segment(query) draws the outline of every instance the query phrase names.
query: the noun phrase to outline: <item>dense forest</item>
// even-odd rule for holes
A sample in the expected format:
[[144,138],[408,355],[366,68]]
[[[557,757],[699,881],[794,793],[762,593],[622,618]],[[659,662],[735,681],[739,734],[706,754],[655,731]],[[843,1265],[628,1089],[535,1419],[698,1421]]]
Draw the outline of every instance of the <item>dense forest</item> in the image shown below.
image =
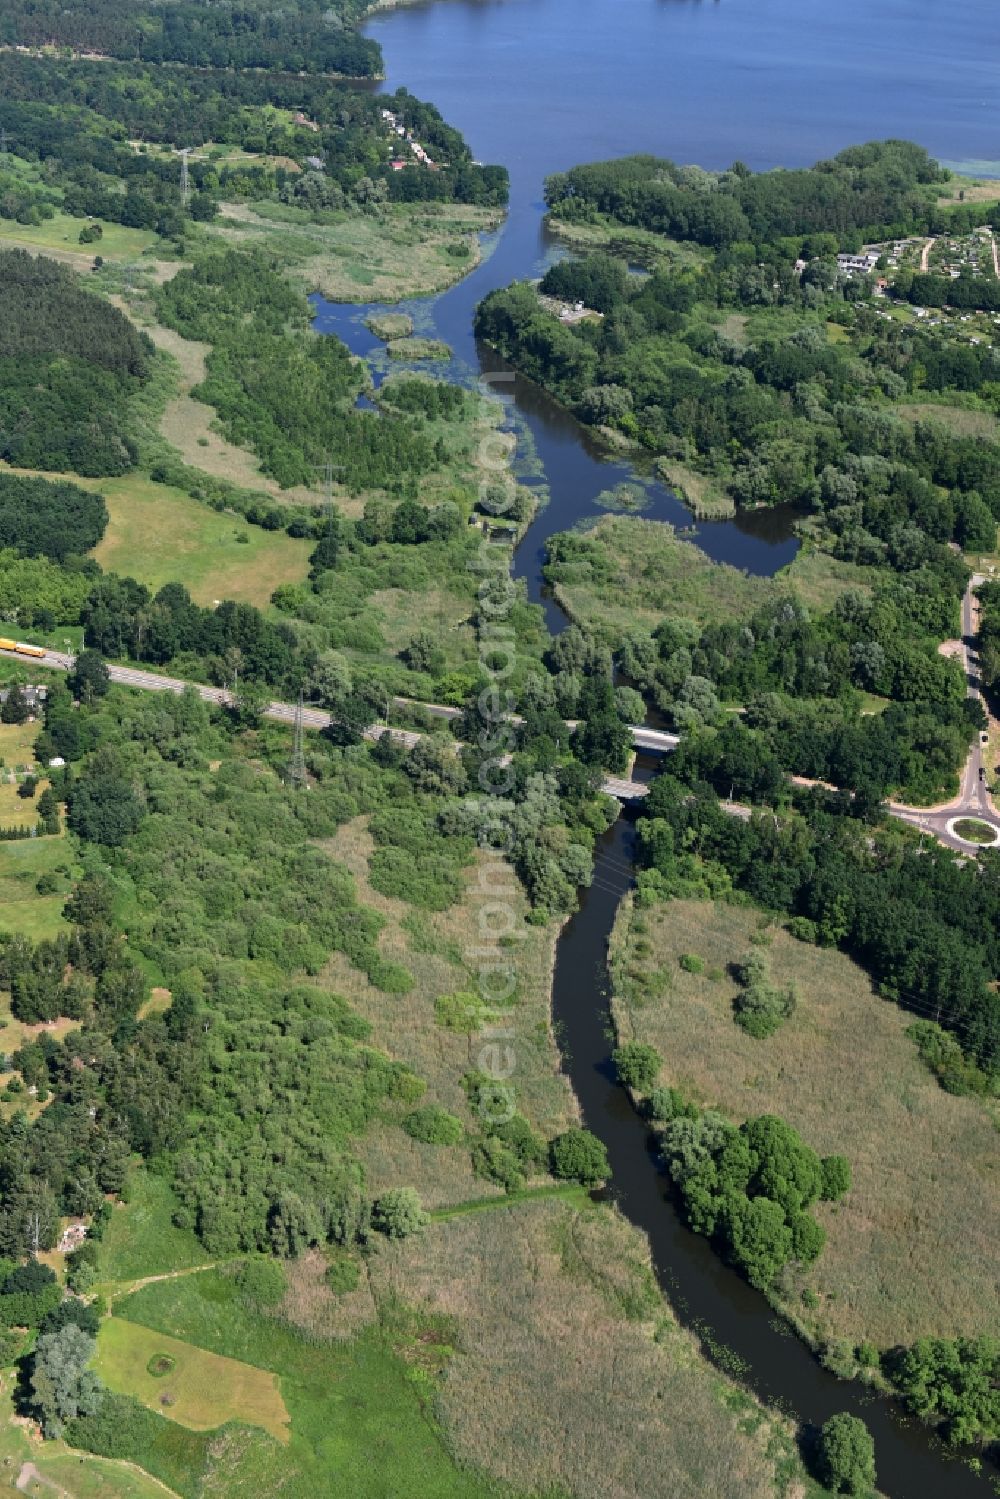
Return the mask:
[[[925,184],[937,181],[939,170],[919,148],[889,142],[852,150],[810,172],[738,173],[713,187],[694,180],[669,190],[695,202],[758,205],[750,220],[693,263],[676,264],[666,252],[646,275],[631,274],[624,258],[599,252],[559,262],[542,279],[540,292],[600,313],[570,324],[551,314],[528,284],[494,292],[479,306],[476,331],[528,375],[548,388],[589,424],[616,430],[661,457],[666,472],[679,462],[712,479],[741,507],[787,502],[822,513],[839,557],[882,562],[917,527],[938,540],[972,548],[990,545],[1000,509],[1000,446],[899,419],[893,407],[919,393],[962,391],[991,397],[998,365],[994,347],[946,339],[932,330],[879,317],[866,281],[840,275],[834,256],[851,242],[850,226],[874,235],[897,192],[928,208]],[[623,228],[633,222],[619,196],[654,176],[614,163],[584,169],[570,201]],[[661,227],[675,237],[699,237],[681,225]],[[829,203],[829,220],[809,210],[814,203]],[[901,233],[913,228],[916,209],[897,224]],[[983,207],[959,210],[981,220]]]
[[129,414],[129,401],[148,378],[152,345],[120,312],[82,286],[78,278],[55,262],[20,251],[0,251],[0,457],[17,466],[76,472],[85,476],[122,474],[134,465],[136,453]]
[[[605,214],[618,222],[719,249],[740,243],[769,244],[782,237],[835,234],[845,249],[860,248],[863,238],[884,239],[914,232],[939,232],[956,221],[951,212],[937,207],[931,189],[948,177],[921,146],[895,139],[852,147],[811,168],[753,173],[739,161],[722,174],[650,156],[639,156],[579,166],[546,179],[545,200],[554,216],[573,223],[585,223]],[[971,226],[981,218],[981,206],[968,206],[957,215]]]
[[[827,614],[811,613],[789,592],[750,616],[698,629],[688,621],[667,615],[650,635],[635,630],[613,641],[627,677],[671,717],[675,728],[687,734],[710,727],[717,732],[684,746],[683,755],[699,755],[699,773],[722,791],[760,802],[778,796],[786,771],[834,783],[871,802],[902,788],[913,799],[926,801],[948,791],[982,717],[977,704],[967,698],[965,679],[957,663],[941,656],[937,646],[955,630],[957,603],[967,574],[950,550],[930,543],[920,564],[904,572],[886,571],[871,591],[847,590]],[[553,582],[601,575],[602,542],[570,533],[552,538],[546,576]],[[866,693],[889,700],[878,714],[866,710]],[[736,702],[745,708],[738,722],[723,706]]]
[[299,0],[293,5],[271,6],[266,3],[206,6],[182,2],[166,7],[113,0],[58,0],[21,0],[6,4],[0,17],[0,42],[31,47],[57,46],[129,60],[136,58],[155,63],[181,63],[204,68],[237,69],[279,69],[291,72],[328,73],[362,77],[378,76],[382,56],[377,44],[360,37],[349,23],[362,15],[364,6],[353,0],[341,0],[337,5]]

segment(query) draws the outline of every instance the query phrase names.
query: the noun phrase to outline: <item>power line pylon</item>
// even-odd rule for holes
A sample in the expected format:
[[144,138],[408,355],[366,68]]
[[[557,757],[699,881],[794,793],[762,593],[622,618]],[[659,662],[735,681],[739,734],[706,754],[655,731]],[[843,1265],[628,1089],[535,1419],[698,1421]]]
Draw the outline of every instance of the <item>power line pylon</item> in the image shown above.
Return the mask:
[[306,771],[304,758],[303,737],[303,694],[300,689],[295,711],[292,753],[288,769],[288,782],[294,789],[306,786]]

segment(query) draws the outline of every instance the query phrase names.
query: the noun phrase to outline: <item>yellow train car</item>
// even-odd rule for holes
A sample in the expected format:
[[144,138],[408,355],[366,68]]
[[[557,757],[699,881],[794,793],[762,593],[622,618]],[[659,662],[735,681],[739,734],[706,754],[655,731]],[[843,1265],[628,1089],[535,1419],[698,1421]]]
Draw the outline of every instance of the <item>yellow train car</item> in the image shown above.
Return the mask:
[[9,651],[34,658],[42,658],[47,654],[44,649],[30,644],[0,637],[0,650]]

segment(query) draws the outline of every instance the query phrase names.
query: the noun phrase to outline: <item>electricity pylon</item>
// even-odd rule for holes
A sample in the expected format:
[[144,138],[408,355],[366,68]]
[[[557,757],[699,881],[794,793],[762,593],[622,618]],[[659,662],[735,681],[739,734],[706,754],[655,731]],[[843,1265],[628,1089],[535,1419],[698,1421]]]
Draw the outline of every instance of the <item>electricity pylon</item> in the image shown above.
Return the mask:
[[294,789],[306,786],[306,774],[303,743],[303,693],[300,689],[295,711],[292,753],[288,769],[288,782]]

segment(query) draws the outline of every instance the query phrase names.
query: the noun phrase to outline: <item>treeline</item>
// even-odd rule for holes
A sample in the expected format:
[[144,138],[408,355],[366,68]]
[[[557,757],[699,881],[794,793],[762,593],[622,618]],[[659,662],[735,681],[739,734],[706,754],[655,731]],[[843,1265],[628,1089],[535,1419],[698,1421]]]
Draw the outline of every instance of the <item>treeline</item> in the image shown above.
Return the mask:
[[24,0],[6,6],[0,21],[0,42],[7,45],[45,46],[50,44],[125,59],[188,64],[195,67],[229,69],[279,69],[290,72],[329,73],[360,77],[377,77],[381,64],[379,44],[361,37],[347,24],[361,15],[364,6],[345,0],[334,6],[301,0],[279,8],[261,4],[225,4],[209,7],[181,1],[168,7],[117,0]]
[[994,278],[964,274],[956,278],[928,273],[916,273],[911,276],[900,276],[894,286],[894,293],[916,306],[931,307],[950,306],[954,308],[989,311],[1000,311],[1000,281]]
[[755,903],[795,918],[794,931],[805,939],[842,947],[868,971],[886,996],[953,1033],[966,1055],[987,1073],[1000,1070],[1000,1003],[994,986],[1000,974],[1000,864],[994,861],[963,868],[945,848],[903,846],[842,806],[829,811],[822,792],[803,797],[799,813],[779,819],[768,813],[745,820],[728,815],[707,787],[665,773],[654,783],[643,809],[649,814],[639,823],[641,861],[648,872],[640,876],[640,888],[655,896],[732,888],[745,892]]
[[936,204],[933,190],[949,176],[919,145],[892,139],[850,148],[809,169],[772,171],[754,174],[740,162],[720,174],[646,155],[584,165],[546,179],[545,200],[553,216],[578,224],[605,215],[628,227],[639,227],[682,240],[692,240],[716,249],[739,243],[772,243],[778,238],[823,233],[836,234],[843,249],[860,248],[863,239],[880,239],[974,225],[983,219],[982,204],[948,210]]
[[1000,583],[984,582],[977,591],[980,605],[979,636],[978,640],[981,678],[985,689],[994,696],[1000,693]]
[[[136,453],[127,403],[148,378],[152,346],[117,309],[85,290],[71,272],[50,260],[17,250],[0,252],[0,456],[15,466],[72,471],[85,475],[118,475],[134,466]],[[12,526],[28,524],[23,513],[33,495],[44,509],[40,523],[52,534],[53,505],[68,504],[68,550],[80,550],[77,533],[92,532],[104,508],[100,502],[69,485],[53,491],[12,486],[6,490],[17,513],[0,520],[0,535],[14,541]]]

